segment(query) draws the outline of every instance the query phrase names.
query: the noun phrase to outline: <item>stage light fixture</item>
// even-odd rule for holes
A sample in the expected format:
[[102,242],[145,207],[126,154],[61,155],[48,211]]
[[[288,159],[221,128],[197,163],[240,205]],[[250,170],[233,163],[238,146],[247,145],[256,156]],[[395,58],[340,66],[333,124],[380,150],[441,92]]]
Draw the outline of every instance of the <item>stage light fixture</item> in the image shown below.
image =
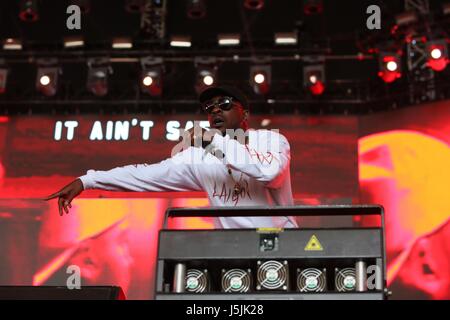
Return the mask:
[[1,67],[0,70],[0,94],[4,94],[6,91],[7,83],[8,69]]
[[325,70],[324,65],[322,63],[318,64],[308,65],[303,68],[303,76],[304,86],[314,95],[322,95],[325,90]]
[[163,62],[162,58],[150,57],[145,57],[141,59],[141,69],[142,67],[141,76],[141,91],[155,97],[161,96],[163,88],[163,70],[164,72]]
[[97,59],[93,58],[88,60],[88,67],[87,88],[90,92],[96,96],[100,96],[101,97],[107,95],[108,91],[108,76],[113,72],[111,67],[109,65],[108,59],[106,58]]
[[205,74],[201,76],[204,78],[203,79],[203,83],[207,86],[211,86],[215,81],[214,82],[214,77],[210,74]]
[[217,62],[215,58],[203,57],[197,57],[194,61],[197,72],[195,83],[195,90],[199,95],[202,91],[216,83],[217,79]]
[[297,44],[297,34],[294,32],[286,32],[284,33],[275,33],[274,41],[275,39],[275,44],[280,45],[293,45]]
[[218,37],[218,42],[219,46],[238,46],[240,43],[240,35],[238,34],[219,34]]
[[131,49],[133,46],[133,44],[130,38],[124,37],[121,37],[113,39],[112,46],[113,49]]
[[265,79],[265,73],[263,72],[258,72],[254,75],[254,79],[255,83],[260,84],[264,83]]
[[55,59],[51,59],[47,60],[38,60],[37,74],[36,79],[36,89],[44,95],[47,96],[53,96],[57,93],[58,85],[58,79],[60,72],[61,74],[61,69],[58,67]]
[[271,66],[267,64],[262,64],[258,65],[252,65],[250,68],[250,83],[255,93],[265,95],[270,91],[271,79]]
[[38,20],[39,18],[38,5],[37,0],[21,0],[20,5],[19,17],[22,21],[29,22],[34,22]]
[[22,50],[22,44],[20,40],[18,39],[11,38],[7,38],[3,43],[3,49],[6,50]]
[[171,38],[170,45],[173,47],[191,47],[191,42],[190,37],[186,36],[174,36]]
[[322,0],[305,0],[303,6],[304,13],[307,15],[319,14],[323,12],[323,4]]
[[447,43],[443,40],[438,40],[434,41],[430,41],[427,45],[427,53],[428,57],[427,66],[428,66],[435,71],[443,71],[446,67],[449,62],[448,49]]
[[64,40],[64,47],[67,48],[77,48],[82,47],[84,46],[84,42],[83,37],[79,36],[72,36],[70,37],[65,37]]
[[188,18],[193,19],[200,19],[205,17],[206,15],[206,5],[204,0],[188,0],[187,3],[187,14]]
[[261,10],[264,6],[264,0],[244,0],[244,7],[250,10]]
[[382,78],[384,82],[389,83],[394,81],[402,76],[401,69],[401,61],[399,55],[394,53],[389,53],[381,52],[379,56],[379,69],[378,76]]

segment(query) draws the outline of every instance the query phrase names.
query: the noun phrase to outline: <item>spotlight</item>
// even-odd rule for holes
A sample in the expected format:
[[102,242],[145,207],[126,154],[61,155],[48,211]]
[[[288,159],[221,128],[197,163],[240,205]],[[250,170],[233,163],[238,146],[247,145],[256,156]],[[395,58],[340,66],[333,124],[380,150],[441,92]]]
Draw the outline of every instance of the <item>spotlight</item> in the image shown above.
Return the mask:
[[208,87],[212,86],[216,82],[217,72],[216,59],[212,58],[198,57],[195,60],[195,65],[197,69],[197,73],[195,87],[197,94],[199,94]]
[[305,0],[303,5],[304,13],[307,15],[319,14],[323,12],[323,4],[322,0]]
[[21,0],[20,5],[20,10],[19,17],[22,21],[29,22],[34,22],[38,20],[39,18],[37,0]]
[[271,66],[266,64],[264,65],[254,65],[250,67],[250,83],[252,86],[255,93],[265,95],[270,91],[271,79]]
[[102,58],[104,59],[88,59],[88,66],[87,89],[93,94],[97,96],[103,96],[107,95],[108,91],[108,77],[112,72],[112,68],[108,64],[108,59]]
[[398,65],[397,64],[395,61],[390,61],[386,63],[386,69],[392,72],[396,71],[398,69]]
[[58,76],[60,72],[60,68],[56,66],[56,59],[46,59],[44,60],[38,60],[38,65],[36,81],[36,89],[44,95],[47,96],[53,96],[56,94],[58,86]]
[[206,86],[210,86],[214,83],[214,79],[212,75],[208,74],[204,75],[203,76],[203,82]]
[[254,75],[254,79],[255,83],[260,84],[264,83],[265,79],[265,74],[262,72],[258,72]]
[[68,37],[64,38],[64,47],[66,48],[70,48],[83,47],[84,45],[84,41],[82,37],[80,36],[71,36],[73,37]]
[[439,40],[433,41],[427,44],[427,50],[428,58],[427,65],[435,71],[440,71],[444,70],[449,62],[447,43],[443,40]]
[[187,16],[191,19],[197,19],[204,18],[206,15],[206,8],[205,1],[203,0],[188,0],[187,7]]
[[145,74],[144,73],[144,77],[142,82],[144,86],[148,87],[149,86],[153,83],[153,77],[155,76],[149,73]]
[[5,40],[3,44],[3,49],[6,50],[22,50],[22,44],[20,40],[11,38],[9,38]]
[[238,34],[219,34],[218,37],[218,44],[221,46],[238,46],[240,43],[240,35]]
[[439,48],[435,48],[430,51],[431,58],[432,57],[434,59],[440,59],[442,56],[442,50]]
[[244,0],[244,7],[250,10],[259,10],[263,8],[264,6],[264,0]]
[[141,59],[141,65],[142,69],[141,78],[141,91],[150,95],[156,97],[162,95],[163,81],[162,83],[163,66],[163,62],[162,58],[146,57]]
[[173,47],[191,47],[191,42],[190,37],[186,36],[174,36],[171,38],[170,45]]
[[380,71],[378,72],[378,76],[382,78],[386,83],[390,83],[401,77],[401,61],[399,55],[391,53],[380,53],[379,60],[379,67]]
[[325,72],[323,64],[318,64],[316,65],[309,65],[304,67],[303,72],[304,84],[306,88],[308,88],[313,95],[320,95],[324,93],[325,87]]
[[47,75],[42,75],[40,78],[40,84],[44,86],[47,86],[51,81],[49,76]]
[[292,45],[297,44],[297,34],[294,32],[291,32],[287,33],[275,33],[275,44],[280,45]]
[[8,69],[4,68],[0,68],[0,94],[4,94],[6,91],[7,79],[8,73]]
[[123,37],[121,38],[116,38],[113,40],[112,47],[114,49],[131,49],[133,46],[132,42],[130,38]]

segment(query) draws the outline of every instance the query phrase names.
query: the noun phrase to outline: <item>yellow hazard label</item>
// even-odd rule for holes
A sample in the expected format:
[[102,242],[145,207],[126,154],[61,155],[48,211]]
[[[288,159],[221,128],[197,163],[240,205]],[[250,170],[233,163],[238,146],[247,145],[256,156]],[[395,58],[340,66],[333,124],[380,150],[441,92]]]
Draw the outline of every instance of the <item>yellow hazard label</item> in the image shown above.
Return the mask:
[[307,251],[322,251],[323,249],[323,248],[320,242],[316,236],[314,235],[312,235],[305,247],[304,250]]

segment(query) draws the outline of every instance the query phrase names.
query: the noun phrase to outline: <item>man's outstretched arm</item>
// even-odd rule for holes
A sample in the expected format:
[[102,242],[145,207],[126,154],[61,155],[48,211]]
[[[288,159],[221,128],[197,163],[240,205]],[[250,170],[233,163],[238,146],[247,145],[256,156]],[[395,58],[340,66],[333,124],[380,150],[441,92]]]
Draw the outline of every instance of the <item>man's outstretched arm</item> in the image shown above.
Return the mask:
[[84,190],[91,189],[96,189],[112,191],[146,191],[150,192],[167,191],[201,191],[202,187],[194,172],[194,163],[192,157],[195,152],[192,147],[172,157],[155,164],[146,164],[130,165],[119,167],[106,171],[100,171],[90,170],[84,175],[75,180],[57,192],[45,198],[46,201],[57,197],[60,216],[64,212],[68,213],[68,210],[71,206],[70,202]]

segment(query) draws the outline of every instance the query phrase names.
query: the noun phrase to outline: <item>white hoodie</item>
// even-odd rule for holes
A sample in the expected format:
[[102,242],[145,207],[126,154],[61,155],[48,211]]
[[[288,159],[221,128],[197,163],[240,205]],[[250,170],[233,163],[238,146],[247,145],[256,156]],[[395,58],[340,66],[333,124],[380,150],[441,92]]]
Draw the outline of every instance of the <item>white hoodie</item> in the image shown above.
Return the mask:
[[[120,167],[107,171],[99,171],[89,170],[86,175],[80,177],[85,189],[99,189],[113,191],[205,191],[208,195],[209,201],[212,206],[228,207],[253,206],[288,206],[293,204],[290,176],[290,147],[286,138],[275,131],[263,130],[248,130],[248,144],[243,144],[229,137],[216,134],[211,142],[211,146],[217,153],[218,149],[224,156],[216,156],[202,148],[196,147],[190,147],[159,163],[130,165]],[[216,227],[229,228],[247,228],[270,227],[288,228],[298,226],[292,217],[220,217],[216,222]],[[241,186],[241,192],[237,195],[233,192],[236,182]]]

